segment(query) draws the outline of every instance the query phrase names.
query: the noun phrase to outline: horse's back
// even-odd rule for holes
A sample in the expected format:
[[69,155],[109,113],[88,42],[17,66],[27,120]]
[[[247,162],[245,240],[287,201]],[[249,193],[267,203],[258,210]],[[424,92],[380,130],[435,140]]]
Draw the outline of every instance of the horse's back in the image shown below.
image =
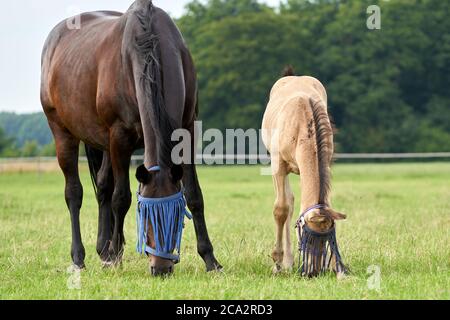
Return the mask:
[[320,102],[326,110],[327,104],[327,96],[325,88],[320,81],[312,77],[300,77],[290,76],[282,78],[276,82],[271,91],[270,98],[264,117],[262,127],[265,132],[264,143],[269,151],[274,152],[272,139],[275,131],[279,138],[278,151],[289,163],[294,157],[295,146],[301,141],[311,139],[311,124],[314,120],[311,104]]
[[279,79],[274,85],[272,89],[270,94],[270,98],[273,99],[283,98],[288,99],[290,96],[300,94],[300,93],[310,95],[317,95],[326,101],[327,97],[326,91],[322,83],[317,79],[313,77],[307,76],[303,76],[299,77],[295,76],[290,76]]
[[[50,33],[44,46],[42,57],[41,97],[42,106],[49,120],[69,130],[73,135],[94,145],[106,144],[108,139],[107,128],[103,125],[98,117],[98,87],[103,77],[109,78],[109,87],[113,88],[117,80],[117,69],[120,65],[121,31],[121,13],[110,11],[87,12],[80,15],[80,25],[71,27],[70,21],[75,18],[70,18],[59,23]],[[88,138],[94,136],[96,141]],[[113,43],[117,45],[109,45]]]
[[[161,9],[153,6],[149,16],[147,8],[151,2],[145,1],[136,1],[126,13],[103,11],[85,13],[81,15],[81,29],[70,29],[66,19],[55,27],[48,37],[44,48],[42,60],[42,74],[41,99],[44,110],[50,120],[55,120],[75,137],[95,146],[108,146],[108,131],[115,127],[122,126],[124,130],[141,133],[140,111],[137,92],[140,88],[138,80],[142,75],[147,64],[148,52],[152,47],[148,45],[153,36],[158,36],[159,65],[161,65],[164,106],[174,122],[191,123],[195,117],[196,91],[196,75],[192,60],[181,34],[170,16]],[[137,39],[141,39],[142,49],[138,50]]]
[[[89,24],[93,22],[100,22],[121,17],[123,13],[112,11],[95,11],[93,12],[89,12],[83,13],[78,16],[72,17],[64,20],[58,23],[52,30],[49,34],[46,40],[42,54],[42,58],[44,59],[46,55],[58,45],[62,38],[71,33],[75,32],[80,31],[84,28],[89,28]],[[79,22],[79,25],[76,24]]]
[[[74,17],[64,20],[57,24],[49,34],[44,45],[42,56],[42,85],[41,90],[50,90],[51,73],[55,72],[55,64],[62,66],[69,64],[73,65],[73,53],[77,53],[78,57],[84,54],[89,54],[97,46],[86,45],[86,42],[92,44],[98,44],[100,39],[106,36],[105,32],[112,29],[115,21],[124,14],[113,11],[96,11],[83,13],[78,18]],[[74,22],[79,19],[79,26]],[[45,97],[45,92],[42,93]]]

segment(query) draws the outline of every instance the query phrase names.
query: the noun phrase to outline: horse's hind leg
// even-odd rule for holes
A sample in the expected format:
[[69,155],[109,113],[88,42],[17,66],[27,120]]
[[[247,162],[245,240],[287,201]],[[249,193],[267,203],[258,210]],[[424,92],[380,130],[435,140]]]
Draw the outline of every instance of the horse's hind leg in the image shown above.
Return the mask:
[[108,251],[112,238],[114,225],[113,220],[112,206],[111,205],[114,188],[114,181],[111,162],[109,152],[103,152],[103,157],[101,169],[99,171],[97,177],[97,198],[99,206],[98,239],[97,237],[97,251],[105,267],[110,266],[113,262]]
[[112,129],[110,135],[110,156],[114,179],[114,188],[111,205],[114,218],[114,225],[111,243],[109,250],[110,259],[117,265],[121,262],[123,254],[123,249],[125,242],[124,234],[123,230],[125,217],[131,205],[132,199],[130,188],[130,184],[129,173],[131,157],[133,152],[135,137],[131,135],[121,126],[117,126]]
[[80,227],[80,220],[79,220],[83,197],[83,188],[79,178],[78,163],[78,154],[80,141],[73,136],[64,128],[55,122],[49,120],[49,124],[52,130],[55,139],[58,162],[64,174],[66,183],[65,190],[65,197],[67,205],[70,211],[72,232],[72,241],[71,254],[73,262],[78,268],[84,268],[85,253],[85,249],[82,242]]

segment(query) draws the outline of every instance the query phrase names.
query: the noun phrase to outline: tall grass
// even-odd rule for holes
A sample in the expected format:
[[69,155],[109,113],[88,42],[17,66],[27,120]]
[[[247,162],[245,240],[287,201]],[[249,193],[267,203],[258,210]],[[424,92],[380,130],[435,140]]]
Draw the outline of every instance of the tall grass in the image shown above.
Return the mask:
[[[81,290],[69,290],[67,268],[70,264],[70,222],[63,195],[64,183],[62,173],[0,173],[0,299],[7,299],[442,299],[450,299],[450,163],[412,164],[339,164],[334,167],[333,190],[333,208],[348,214],[348,220],[338,224],[338,238],[342,255],[353,272],[348,278],[338,281],[332,274],[316,279],[302,279],[295,272],[272,276],[270,254],[274,244],[274,225],[272,214],[274,195],[271,177],[261,176],[259,167],[201,167],[199,173],[205,197],[207,221],[217,257],[225,268],[223,273],[205,273],[204,264],[196,253],[195,235],[192,222],[187,222],[182,249],[182,261],[176,268],[175,275],[167,279],[156,279],[149,276],[147,259],[135,253],[135,203],[131,209],[126,220],[127,244],[122,268],[103,270],[95,251],[97,228],[97,208],[87,170],[81,171],[85,194],[81,217],[83,238],[87,253],[87,269],[81,273]],[[380,290],[375,290],[367,284],[375,276],[367,271],[370,266],[381,272]],[[296,214],[299,209],[299,178],[292,175],[291,182],[296,194]],[[135,191],[137,186],[134,181],[132,187]]]

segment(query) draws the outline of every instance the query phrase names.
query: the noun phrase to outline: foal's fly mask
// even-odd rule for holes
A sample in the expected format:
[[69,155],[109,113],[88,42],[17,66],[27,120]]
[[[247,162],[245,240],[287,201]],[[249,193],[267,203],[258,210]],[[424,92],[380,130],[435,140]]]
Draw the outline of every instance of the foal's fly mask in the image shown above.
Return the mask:
[[335,258],[336,265],[334,270],[338,273],[344,273],[348,271],[342,261],[336,238],[336,229],[335,224],[328,232],[317,232],[308,227],[306,223],[306,217],[314,210],[327,208],[327,205],[315,205],[304,212],[300,217],[296,225],[299,242],[300,262],[300,270],[302,276],[310,276],[315,274],[316,270],[321,270],[321,274],[330,268],[333,258]]

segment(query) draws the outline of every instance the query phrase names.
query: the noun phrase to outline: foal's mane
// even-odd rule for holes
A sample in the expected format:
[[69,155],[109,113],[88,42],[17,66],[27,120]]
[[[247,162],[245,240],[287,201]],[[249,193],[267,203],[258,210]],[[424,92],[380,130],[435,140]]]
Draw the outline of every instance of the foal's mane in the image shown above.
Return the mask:
[[158,143],[158,159],[159,165],[163,165],[169,168],[173,166],[171,159],[171,153],[174,146],[171,137],[174,130],[174,127],[165,107],[163,87],[163,75],[161,71],[161,53],[159,45],[158,37],[153,29],[153,16],[154,8],[152,0],[149,0],[142,8],[136,11],[136,15],[142,31],[136,37],[136,50],[143,60],[144,64],[142,70],[141,84],[144,92],[147,97],[151,98],[149,113],[151,117],[153,126]]
[[313,116],[315,125],[316,139],[318,154],[319,170],[320,188],[319,203],[328,205],[329,196],[331,189],[331,178],[330,161],[333,155],[331,153],[333,149],[330,138],[333,134],[333,131],[331,126],[329,117],[326,111],[326,107],[321,100],[315,100],[311,98],[310,103],[313,112]]

